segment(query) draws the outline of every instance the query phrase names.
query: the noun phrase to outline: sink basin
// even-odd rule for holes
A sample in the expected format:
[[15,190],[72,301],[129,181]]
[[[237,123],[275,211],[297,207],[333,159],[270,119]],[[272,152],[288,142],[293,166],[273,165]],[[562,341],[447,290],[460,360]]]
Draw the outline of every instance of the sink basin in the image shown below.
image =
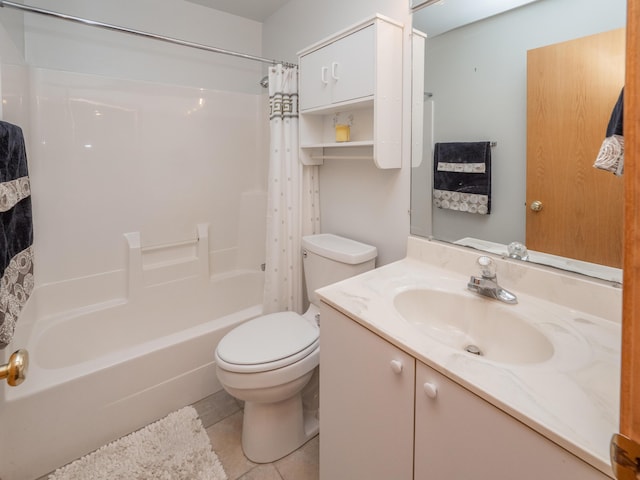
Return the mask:
[[433,289],[410,289],[397,294],[394,299],[394,306],[403,319],[430,337],[455,349],[470,352],[469,355],[478,355],[486,359],[498,362],[516,364],[539,363],[550,359],[554,352],[553,346],[544,334],[527,322],[519,312],[522,307],[518,305],[508,305],[495,300],[473,295]]

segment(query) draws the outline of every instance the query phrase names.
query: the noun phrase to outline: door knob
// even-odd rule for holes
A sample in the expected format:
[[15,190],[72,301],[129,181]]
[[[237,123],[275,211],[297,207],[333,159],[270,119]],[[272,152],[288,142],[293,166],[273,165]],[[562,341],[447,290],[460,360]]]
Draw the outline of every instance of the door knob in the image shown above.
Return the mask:
[[533,201],[530,206],[530,209],[535,212],[538,212],[542,210],[543,206],[542,202],[538,200],[534,201]]
[[7,379],[7,383],[11,386],[16,386],[22,383],[25,379],[28,368],[29,358],[28,352],[24,349],[21,349],[14,352],[10,357],[8,363],[4,365],[0,365],[0,380]]

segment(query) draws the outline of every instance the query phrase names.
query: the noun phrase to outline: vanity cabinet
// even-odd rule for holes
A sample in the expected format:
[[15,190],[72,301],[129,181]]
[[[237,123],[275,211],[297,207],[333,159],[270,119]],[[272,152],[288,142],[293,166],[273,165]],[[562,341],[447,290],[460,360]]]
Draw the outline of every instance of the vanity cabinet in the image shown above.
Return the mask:
[[[400,168],[402,149],[402,78],[403,26],[383,16],[377,15],[298,53],[300,73],[299,89],[300,161],[308,165],[322,165],[325,159],[370,158],[380,168]],[[350,125],[350,141],[336,142],[335,124]]]
[[488,480],[516,478],[520,480],[560,479],[604,480],[608,477],[515,419],[418,360],[416,369],[415,436],[415,479],[423,480],[460,479]]
[[320,411],[320,479],[418,480],[469,479],[479,480],[516,479],[523,480],[558,479],[605,480],[609,477],[504,412],[326,304],[321,305]]
[[359,479],[411,480],[413,476],[413,448],[415,360],[404,352],[370,332],[337,311],[323,306],[321,310],[320,393],[320,480]]

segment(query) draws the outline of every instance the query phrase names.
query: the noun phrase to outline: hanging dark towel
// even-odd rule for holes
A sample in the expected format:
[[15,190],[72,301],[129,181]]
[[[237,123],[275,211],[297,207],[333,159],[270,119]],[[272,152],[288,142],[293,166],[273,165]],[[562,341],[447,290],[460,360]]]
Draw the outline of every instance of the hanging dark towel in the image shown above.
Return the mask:
[[491,207],[491,143],[487,142],[468,142],[436,143],[434,149],[434,205],[439,208],[479,214],[489,214]]
[[608,124],[606,133],[606,137],[610,137],[612,135],[623,135],[623,130],[624,90],[624,86],[620,93],[617,101],[614,107]]
[[12,340],[17,319],[34,286],[32,245],[33,241],[32,216],[30,192],[25,145],[22,130],[14,125],[0,121],[0,270],[2,274],[0,278],[0,349],[4,349]]
[[606,135],[593,166],[597,168],[611,172],[619,176],[623,174],[624,164],[624,139],[623,132],[624,86],[613,109],[613,110],[607,126]]

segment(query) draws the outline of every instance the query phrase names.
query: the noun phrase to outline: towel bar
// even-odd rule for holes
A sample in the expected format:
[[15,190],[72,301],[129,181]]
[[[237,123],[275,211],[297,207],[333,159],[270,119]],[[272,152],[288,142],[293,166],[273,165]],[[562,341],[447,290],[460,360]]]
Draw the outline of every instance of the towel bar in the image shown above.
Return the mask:
[[199,242],[199,238],[195,238],[197,239],[192,239],[188,240],[180,241],[174,243],[145,246],[141,247],[142,252],[147,252],[151,251],[178,247],[197,244]]
[[311,159],[314,160],[323,160],[327,159],[332,160],[340,160],[344,159],[349,160],[372,160],[374,157],[371,155],[363,155],[359,156],[351,155],[329,155],[313,156],[312,154]]

